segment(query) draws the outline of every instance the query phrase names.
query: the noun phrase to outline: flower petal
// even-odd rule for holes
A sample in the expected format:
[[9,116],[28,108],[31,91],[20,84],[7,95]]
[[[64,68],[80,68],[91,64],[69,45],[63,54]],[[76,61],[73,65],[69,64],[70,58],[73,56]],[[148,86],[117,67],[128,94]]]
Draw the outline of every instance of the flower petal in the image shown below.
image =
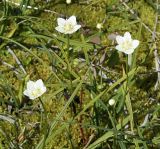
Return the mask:
[[36,86],[36,88],[40,89],[41,90],[41,94],[40,97],[45,91],[46,93],[46,88],[42,80],[40,79],[35,82]]
[[37,87],[43,87],[44,85],[43,81],[40,79],[35,82],[35,83]]
[[67,33],[70,34],[71,34],[75,32],[82,27],[80,26],[82,25],[78,25],[74,26],[74,29]]
[[133,40],[132,43],[132,45],[134,49],[138,47],[139,43],[139,41],[137,40]]
[[115,48],[119,51],[123,52],[124,51],[120,45],[117,45]]
[[59,26],[64,26],[64,25],[66,22],[66,20],[62,18],[57,18],[58,27]]
[[36,84],[32,81],[30,79],[27,83],[27,90],[31,90],[34,89],[35,85]]
[[24,95],[29,96],[28,91],[29,90],[25,90],[23,93]]
[[129,32],[125,32],[124,36],[125,40],[131,40],[131,34]]
[[75,25],[77,25],[76,17],[75,16],[72,16],[66,21],[69,22],[74,26]]
[[58,26],[55,28],[58,32],[66,34],[65,33],[65,32],[63,28],[59,26]]
[[28,97],[32,100],[37,99],[35,98],[39,98],[31,95]]
[[39,96],[40,96],[45,93],[47,89],[46,88],[43,83],[43,87],[39,87],[39,89],[41,92]]
[[132,54],[134,51],[134,49],[130,49],[122,51],[126,54]]
[[123,37],[118,35],[116,36],[116,40],[118,44],[122,44],[124,41]]

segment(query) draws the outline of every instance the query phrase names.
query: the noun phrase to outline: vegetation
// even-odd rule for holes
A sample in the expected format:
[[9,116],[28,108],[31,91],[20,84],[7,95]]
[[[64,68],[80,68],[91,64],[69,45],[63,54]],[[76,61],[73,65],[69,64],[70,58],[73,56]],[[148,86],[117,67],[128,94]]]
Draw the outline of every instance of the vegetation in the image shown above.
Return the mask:
[[[26,149],[30,148],[37,149],[117,149],[149,149],[160,148],[160,129],[159,125],[160,109],[159,101],[160,97],[160,61],[159,57],[160,37],[160,0],[73,0],[68,5],[65,0],[3,0],[0,4],[0,108],[0,149]],[[139,46],[133,51],[132,56],[116,50],[117,43],[116,39],[117,35],[123,36],[127,32],[131,33],[132,39],[140,40]],[[72,34],[64,34],[57,31],[57,18],[68,18],[73,15],[76,16],[77,24],[81,24],[81,28]],[[42,79],[47,91],[43,95],[31,100],[24,92],[30,79],[34,81]]]

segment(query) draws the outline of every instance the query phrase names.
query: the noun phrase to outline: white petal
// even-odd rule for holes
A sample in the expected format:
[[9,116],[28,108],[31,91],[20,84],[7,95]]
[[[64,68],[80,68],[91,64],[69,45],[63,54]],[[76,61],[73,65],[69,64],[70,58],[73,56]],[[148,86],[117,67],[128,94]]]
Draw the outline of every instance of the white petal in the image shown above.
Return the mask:
[[120,45],[117,45],[115,48],[119,51],[123,52],[124,51]]
[[40,79],[35,82],[35,83],[37,87],[43,87],[44,85],[43,81]]
[[59,26],[55,28],[58,32],[63,33],[65,34],[64,29],[61,27]]
[[27,82],[27,90],[29,90],[32,89],[30,90],[34,89],[35,84],[36,83],[30,80]]
[[66,21],[69,22],[74,26],[75,25],[77,25],[76,18],[75,16],[72,16]]
[[116,40],[118,44],[122,44],[124,40],[122,36],[117,35],[116,38]]
[[25,90],[23,93],[24,95],[29,96],[28,91],[29,90]]
[[36,99],[38,97],[32,96],[30,94],[29,98],[32,100]]
[[81,25],[76,25],[75,27],[77,30],[81,28]]
[[37,80],[35,84],[36,84],[36,89],[40,89],[41,90],[41,94],[40,97],[45,91],[46,93],[46,88],[42,80],[40,79],[38,80]]
[[128,50],[127,50],[122,51],[126,54],[132,54],[134,51],[134,49],[130,49]]
[[46,87],[44,86],[40,88],[41,92],[41,95],[40,96],[46,92]]
[[45,93],[47,89],[45,88],[47,87],[43,87],[43,91],[42,89],[43,93]]
[[66,22],[66,20],[62,18],[57,18],[58,27],[59,26],[64,26],[64,25]]
[[129,32],[125,32],[124,37],[126,40],[131,40],[131,36]]
[[139,41],[137,40],[133,40],[132,43],[132,45],[134,49],[138,47],[139,43]]
[[82,25],[78,25],[74,26],[74,29],[67,33],[70,34],[71,34],[75,32],[82,27],[80,26]]

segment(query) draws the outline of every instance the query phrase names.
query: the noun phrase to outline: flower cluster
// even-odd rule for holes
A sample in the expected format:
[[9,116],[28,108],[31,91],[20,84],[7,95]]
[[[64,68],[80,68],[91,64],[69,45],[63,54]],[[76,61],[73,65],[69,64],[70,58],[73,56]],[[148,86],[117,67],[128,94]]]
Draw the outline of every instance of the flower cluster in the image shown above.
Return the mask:
[[[132,54],[137,47],[138,47],[139,43],[139,41],[137,40],[133,40],[129,32],[126,32],[124,35],[124,36],[117,35],[116,38],[116,40],[118,44],[115,48],[119,51],[124,52],[126,54]],[[81,25],[77,24],[76,17],[74,16],[72,16],[67,19],[59,18],[57,20],[58,25],[55,29],[59,32],[65,34],[72,34],[81,28]],[[22,93],[27,96],[32,100],[33,100],[39,97],[46,92],[46,88],[41,79],[40,79],[36,81],[28,81],[27,84],[27,89]],[[115,101],[112,99],[108,101],[110,105],[114,105]],[[97,28],[100,29],[102,28],[102,24],[98,23],[100,24],[97,24]],[[72,2],[70,1],[66,1],[67,3]]]
[[[116,47],[117,50],[125,53],[126,54],[132,54],[137,47],[138,47],[139,43],[139,41],[137,40],[133,40],[131,37],[130,33],[128,32],[127,31],[124,35],[124,36],[117,35],[116,38],[116,40],[118,44]],[[71,34],[75,32],[82,27],[80,26],[82,25],[77,24],[76,17],[74,16],[72,16],[68,19],[58,18],[57,20],[58,26],[55,28],[58,32],[66,34]],[[98,23],[96,27],[99,29],[103,28],[102,27],[102,24]]]

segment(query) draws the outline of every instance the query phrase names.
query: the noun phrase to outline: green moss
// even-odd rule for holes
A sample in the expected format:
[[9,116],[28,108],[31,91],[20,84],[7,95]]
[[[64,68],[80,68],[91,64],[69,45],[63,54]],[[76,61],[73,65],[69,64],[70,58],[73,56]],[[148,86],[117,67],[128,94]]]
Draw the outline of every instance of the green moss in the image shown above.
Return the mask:
[[[155,21],[155,10],[143,0],[133,1],[126,3],[129,7],[133,9],[140,19],[140,21],[137,20],[135,15],[131,14],[118,0],[105,0],[93,1],[89,4],[86,4],[86,1],[80,1],[85,3],[78,4],[76,2],[66,6],[65,1],[57,1],[47,3],[38,1],[31,1],[30,3],[41,8],[41,10],[28,10],[23,12],[24,18],[20,19],[7,18],[5,29],[3,36],[9,35],[18,22],[24,21],[15,31],[10,38],[24,45],[32,52],[42,60],[43,64],[38,61],[33,55],[21,48],[5,41],[2,43],[8,43],[22,64],[28,75],[31,80],[43,79],[47,87],[47,92],[43,96],[43,101],[46,108],[49,123],[51,123],[53,120],[62,109],[67,101],[64,97],[64,91],[63,87],[66,88],[70,97],[79,82],[73,83],[70,82],[76,78],[68,72],[66,59],[59,48],[53,48],[55,46],[62,46],[67,54],[67,45],[59,41],[59,45],[55,39],[51,42],[46,39],[44,40],[29,36],[33,33],[49,35],[58,34],[56,35],[66,37],[54,30],[57,25],[57,19],[60,15],[44,12],[43,9],[49,9],[54,11],[67,17],[73,15],[77,16],[78,22],[82,25],[82,29],[78,33],[70,36],[70,38],[81,41],[80,34],[84,34],[86,40],[89,36],[100,32],[96,28],[97,23],[103,23],[101,38],[102,47],[107,45],[107,48],[103,49],[97,48],[99,53],[95,56],[93,50],[95,47],[93,45],[93,49],[87,49],[88,51],[89,60],[94,64],[95,71],[98,73],[101,67],[97,66],[100,59],[105,52],[107,56],[102,64],[106,70],[104,71],[108,78],[108,80],[103,80],[97,75],[95,79],[91,70],[90,75],[92,76],[88,78],[83,85],[82,90],[77,93],[77,96],[83,98],[83,104],[81,105],[76,103],[76,109],[79,113],[91,100],[91,93],[97,95],[106,88],[110,88],[109,81],[115,81],[122,77],[122,68],[125,67],[125,55],[121,54],[114,54],[116,43],[108,39],[108,35],[113,33],[122,35],[127,31],[131,32],[133,39],[137,39],[140,40],[140,45],[137,50],[137,66],[139,66],[139,71],[135,74],[133,84],[129,91],[135,118],[137,121],[138,126],[143,123],[144,117],[150,109],[152,109],[156,106],[156,102],[148,103],[150,96],[156,99],[160,99],[160,93],[154,90],[154,86],[158,75],[154,72],[155,65],[153,52],[151,52],[152,42],[152,34],[140,23],[144,23],[152,30],[154,29]],[[93,134],[97,137],[104,134],[105,131],[99,131],[97,128],[89,127],[91,125],[112,129],[110,120],[104,107],[101,104],[98,108],[100,125],[97,125],[94,110],[94,106],[87,110],[82,117],[82,124],[88,124],[89,129],[85,125],[83,128],[85,138],[83,138],[81,133],[80,120],[78,119],[72,124],[68,124],[64,130],[59,134],[56,135],[54,140],[47,145],[47,149],[50,147],[55,149],[64,148],[72,148],[70,140],[72,140],[74,148],[83,148],[89,139],[89,137]],[[20,132],[25,126],[27,141],[25,147],[31,147],[36,146],[43,135],[44,130],[40,130],[41,114],[38,100],[34,100],[36,101],[23,103],[21,108],[13,107],[13,113],[9,113],[7,109],[7,105],[2,102],[0,108],[0,113],[7,113],[16,117],[20,124]],[[10,64],[16,68],[21,73],[17,75],[8,66],[0,64],[1,73],[5,76],[8,84],[12,87],[14,93],[17,95],[19,91],[20,83],[25,77],[12,55],[8,53],[5,47],[2,47],[0,54],[1,60]],[[89,67],[85,62],[75,61],[73,63],[73,58],[76,59],[80,57],[85,59],[84,49],[74,46],[77,48],[69,58],[72,68],[78,75],[83,77],[89,68]],[[70,106],[56,127],[55,131],[59,129],[65,123],[71,118],[73,118],[73,112]],[[114,89],[101,98],[105,105],[108,106],[108,99],[113,96],[114,97],[117,93]],[[0,98],[2,98],[6,101],[14,101],[12,96],[1,89],[0,92]],[[16,132],[8,124],[6,131],[9,132],[13,140],[18,139],[12,135]],[[125,113],[117,113],[114,121],[121,120]],[[149,129],[147,134],[143,134],[145,138],[152,139],[152,134]],[[25,15],[37,17],[29,20],[24,19]],[[111,114],[114,114],[114,109],[109,108]],[[61,88],[63,89],[59,93],[55,94],[55,92]],[[0,135],[0,143],[5,139]],[[98,88],[103,83],[100,81],[105,81],[102,88]],[[160,45],[160,41],[156,42],[158,48]],[[157,24],[157,31],[160,32],[160,28]],[[108,63],[112,60],[114,60],[114,64]],[[34,127],[34,123],[38,123],[36,128]],[[9,9],[14,9],[14,5],[9,4],[13,6]],[[59,60],[55,55],[56,53],[59,57]],[[52,52],[48,50],[46,50],[51,48]],[[4,85],[4,81],[0,83]],[[15,113],[19,110],[23,112],[19,112]],[[5,125],[3,121],[1,125]],[[134,132],[137,132],[136,127]],[[30,108],[27,110],[24,108]],[[23,100],[25,101],[24,95]],[[120,98],[121,96],[116,97]]]

